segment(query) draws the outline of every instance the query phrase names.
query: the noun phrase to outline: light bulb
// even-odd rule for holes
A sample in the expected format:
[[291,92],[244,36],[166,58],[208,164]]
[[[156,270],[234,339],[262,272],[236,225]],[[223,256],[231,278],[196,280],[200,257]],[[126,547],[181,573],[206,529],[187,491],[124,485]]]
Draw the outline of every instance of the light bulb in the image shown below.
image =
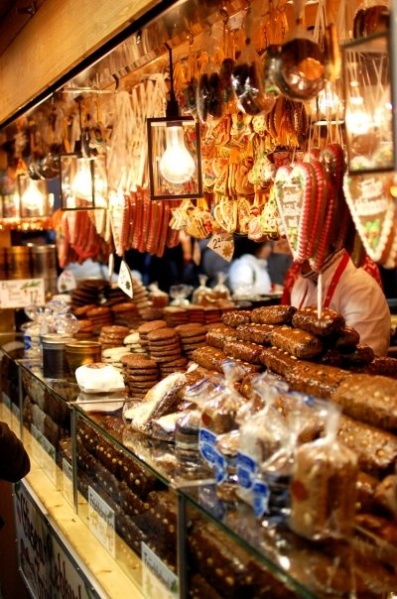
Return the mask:
[[368,133],[371,125],[370,120],[370,116],[364,108],[364,101],[362,97],[358,96],[356,97],[350,97],[349,102],[349,107],[346,111],[345,118],[346,127],[351,134],[356,135],[363,135]]
[[40,214],[43,212],[44,200],[44,195],[40,190],[38,186],[38,181],[30,179],[27,188],[22,195],[22,204],[29,212],[34,213]]
[[166,149],[160,161],[159,168],[161,173],[164,178],[171,183],[179,185],[184,183],[190,180],[195,170],[195,163],[193,158],[185,146],[184,133],[182,124],[173,124],[167,125],[166,134]]
[[87,200],[91,200],[92,196],[92,181],[90,163],[88,159],[84,158],[80,158],[78,161],[78,165],[77,172],[74,178],[72,185],[72,191],[74,196],[81,199]]

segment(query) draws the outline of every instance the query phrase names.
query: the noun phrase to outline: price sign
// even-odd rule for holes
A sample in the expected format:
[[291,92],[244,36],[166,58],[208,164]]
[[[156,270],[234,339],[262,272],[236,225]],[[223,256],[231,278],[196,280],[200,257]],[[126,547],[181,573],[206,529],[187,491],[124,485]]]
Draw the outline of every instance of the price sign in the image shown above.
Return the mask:
[[143,541],[141,545],[142,569],[142,584],[144,597],[148,599],[157,599],[160,597],[163,599],[176,599],[179,597],[178,578],[167,566]]
[[226,233],[220,233],[212,236],[209,242],[207,247],[211,249],[216,253],[223,257],[226,260],[230,262],[232,259],[234,250],[234,246],[233,235]]
[[91,531],[101,543],[104,548],[114,557],[115,557],[116,546],[115,545],[116,540],[115,525],[115,512],[101,497],[93,488],[89,487],[88,490],[88,511],[89,527]]
[[15,308],[22,308],[31,305],[45,305],[45,300],[44,279],[22,279],[18,280],[14,280],[0,281],[0,309]]
[[58,278],[57,284],[57,288],[60,293],[71,291],[77,287],[77,283],[73,272],[68,270],[64,270]]
[[118,287],[132,299],[133,295],[133,291],[132,276],[131,272],[126,262],[123,260],[121,263],[118,278]]

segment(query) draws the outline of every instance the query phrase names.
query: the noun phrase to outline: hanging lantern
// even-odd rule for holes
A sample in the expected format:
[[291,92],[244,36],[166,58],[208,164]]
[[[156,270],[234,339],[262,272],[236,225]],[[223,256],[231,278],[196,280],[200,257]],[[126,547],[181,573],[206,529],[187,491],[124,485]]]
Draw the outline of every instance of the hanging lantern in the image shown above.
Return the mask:
[[393,147],[393,117],[390,58],[391,54],[388,30],[365,38],[361,38],[345,44],[343,48],[343,74],[345,89],[345,123],[347,146],[347,157],[348,169],[350,173],[360,173],[390,171],[394,170],[396,157]]
[[61,201],[61,210],[84,210],[107,207],[107,182],[105,156],[101,155],[95,157],[86,157],[79,153],[61,154],[60,159]]
[[45,218],[51,216],[53,211],[54,199],[53,194],[48,192],[46,180],[40,179],[33,179],[26,173],[18,174],[19,213],[21,219],[32,218]]
[[202,184],[200,138],[200,127],[193,117],[181,117],[173,86],[173,72],[172,53],[170,47],[166,44],[169,52],[170,68],[170,98],[167,104],[165,117],[147,118],[149,170],[151,199],[196,198],[203,195]]

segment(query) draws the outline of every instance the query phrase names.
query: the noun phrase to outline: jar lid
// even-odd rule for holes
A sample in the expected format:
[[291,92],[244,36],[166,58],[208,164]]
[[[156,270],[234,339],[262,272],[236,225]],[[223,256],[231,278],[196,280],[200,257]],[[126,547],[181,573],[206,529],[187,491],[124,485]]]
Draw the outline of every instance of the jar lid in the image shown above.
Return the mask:
[[86,351],[92,349],[99,349],[102,347],[100,343],[96,341],[80,340],[71,340],[73,341],[67,343],[66,345],[66,349],[68,350],[79,351]]
[[74,340],[74,338],[68,335],[56,334],[47,334],[43,335],[41,340],[43,346],[55,348],[57,347],[62,348],[68,343],[72,343]]

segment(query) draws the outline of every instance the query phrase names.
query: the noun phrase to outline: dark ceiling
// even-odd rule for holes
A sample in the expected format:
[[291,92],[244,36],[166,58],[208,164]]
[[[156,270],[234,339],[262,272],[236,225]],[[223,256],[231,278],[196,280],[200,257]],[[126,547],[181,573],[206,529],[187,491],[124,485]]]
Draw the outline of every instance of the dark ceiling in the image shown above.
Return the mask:
[[0,55],[15,38],[21,30],[29,21],[39,7],[46,0],[0,0]]
[[12,10],[16,10],[16,6],[17,4],[15,1],[11,0],[0,0],[0,20],[3,20],[6,15]]

